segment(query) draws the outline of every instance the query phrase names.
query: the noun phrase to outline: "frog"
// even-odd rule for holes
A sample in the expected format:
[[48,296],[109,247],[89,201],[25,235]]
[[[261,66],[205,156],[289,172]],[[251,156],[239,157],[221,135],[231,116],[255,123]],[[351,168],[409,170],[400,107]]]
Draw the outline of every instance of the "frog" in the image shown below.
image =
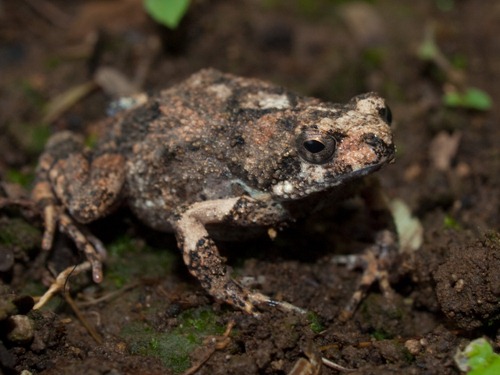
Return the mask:
[[[255,78],[245,78],[209,68],[195,73],[180,83],[150,96],[132,108],[120,112],[104,121],[103,134],[93,148],[86,147],[82,136],[68,130],[52,135],[39,159],[31,198],[42,213],[45,229],[42,241],[42,249],[50,250],[57,229],[69,236],[84,254],[94,282],[102,282],[106,249],[102,242],[90,233],[85,225],[100,219],[126,204],[139,220],[155,230],[173,233],[188,271],[214,299],[256,315],[263,304],[294,310],[293,304],[275,300],[245,286],[230,275],[226,261],[220,254],[217,241],[233,238],[240,241],[248,234],[278,231],[288,224],[342,199],[376,171],[394,161],[395,149],[391,127],[392,114],[384,98],[373,92],[357,95],[343,105],[297,94],[280,86]],[[373,282],[380,276],[372,275],[369,279]]]

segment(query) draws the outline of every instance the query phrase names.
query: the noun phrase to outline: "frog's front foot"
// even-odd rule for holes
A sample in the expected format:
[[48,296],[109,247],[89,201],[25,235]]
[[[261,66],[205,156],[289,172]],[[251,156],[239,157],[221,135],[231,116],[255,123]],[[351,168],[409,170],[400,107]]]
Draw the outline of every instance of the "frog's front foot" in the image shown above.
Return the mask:
[[259,309],[267,307],[277,308],[285,312],[293,312],[301,314],[307,313],[307,311],[288,302],[275,300],[261,293],[252,291],[242,286],[236,281],[228,277],[222,288],[208,290],[215,298],[223,302],[228,303],[254,316],[260,316]]
[[72,217],[65,213],[62,207],[52,204],[47,204],[42,211],[42,215],[44,220],[45,230],[42,239],[42,249],[46,251],[51,249],[57,226],[60,231],[68,236],[74,242],[78,249],[84,253],[88,260],[78,265],[69,267],[57,275],[49,288],[36,304],[35,309],[41,308],[52,296],[64,288],[70,275],[75,275],[91,269],[94,282],[98,283],[103,280],[102,264],[106,257],[106,252],[103,244],[99,240],[80,225],[74,221]]
[[250,301],[251,299],[255,305],[264,305],[278,308],[286,312],[293,312],[301,314],[306,314],[308,311],[304,309],[285,301],[274,300],[269,297],[265,295],[260,293],[252,292],[249,297]]
[[59,216],[59,230],[69,236],[74,242],[78,249],[84,253],[91,266],[92,272],[92,277],[94,282],[99,283],[103,281],[103,263],[107,256],[105,248],[101,241],[91,234],[83,227],[79,225],[68,215],[62,212]]
[[37,183],[32,193],[35,201],[41,209],[41,213],[44,221],[44,226],[45,230],[42,239],[42,249],[47,251],[51,249],[56,230],[58,229],[69,237],[74,242],[78,249],[84,253],[92,269],[93,280],[98,283],[103,280],[102,263],[106,257],[106,252],[102,242],[88,232],[85,228],[76,222],[70,215],[66,213],[63,207],[57,204],[52,192],[51,186],[48,182],[42,181]]
[[394,296],[394,292],[389,283],[389,270],[394,263],[398,253],[398,244],[396,234],[388,230],[383,230],[378,233],[374,244],[365,250],[362,254],[356,255],[338,256],[333,259],[333,263],[345,265],[350,269],[361,268],[364,270],[360,281],[356,290],[349,301],[340,314],[340,320],[345,321],[351,318],[373,284],[377,282],[385,298],[390,299]]
[[205,290],[217,300],[231,305],[252,315],[259,316],[259,309],[267,306],[276,307],[288,312],[294,312],[305,313],[306,311],[287,302],[274,300],[267,296],[258,292],[251,291],[230,277],[224,259],[220,256],[212,239],[208,237],[197,240],[195,250],[184,253],[184,259],[191,274],[197,278]]

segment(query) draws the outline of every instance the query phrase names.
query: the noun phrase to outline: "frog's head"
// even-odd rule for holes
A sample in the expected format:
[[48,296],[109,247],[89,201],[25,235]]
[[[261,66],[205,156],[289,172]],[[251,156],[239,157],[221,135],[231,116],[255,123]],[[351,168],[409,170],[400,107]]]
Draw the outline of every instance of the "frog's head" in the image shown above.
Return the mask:
[[367,93],[353,98],[347,105],[321,104],[309,107],[298,116],[294,130],[295,134],[294,155],[295,172],[286,178],[276,182],[272,187],[272,194],[277,198],[286,200],[301,198],[313,193],[326,190],[340,185],[349,180],[367,175],[377,170],[394,159],[395,149],[390,128],[391,118],[391,113],[383,98],[374,93]]

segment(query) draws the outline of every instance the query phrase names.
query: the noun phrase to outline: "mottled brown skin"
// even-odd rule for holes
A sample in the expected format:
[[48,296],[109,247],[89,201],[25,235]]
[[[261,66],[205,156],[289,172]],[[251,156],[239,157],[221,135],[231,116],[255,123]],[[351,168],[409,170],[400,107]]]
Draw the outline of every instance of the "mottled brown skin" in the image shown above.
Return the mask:
[[70,235],[92,264],[94,280],[102,280],[101,265],[105,252],[101,243],[85,231],[82,225],[98,219],[125,202],[144,223],[160,231],[174,232],[188,269],[212,296],[249,312],[254,312],[254,305],[261,303],[276,303],[265,296],[248,290],[228,276],[223,258],[219,254],[214,240],[238,228],[277,227],[332,201],[349,190],[351,182],[376,170],[394,158],[394,148],[390,126],[390,114],[383,99],[372,93],[357,96],[345,105],[325,103],[313,98],[300,97],[280,87],[254,79],[241,78],[209,69],[200,71],[182,83],[152,97],[143,105],[119,114],[109,121],[109,129],[93,150],[86,149],[78,135],[68,132],[53,135],[40,159],[32,196],[44,212],[46,231],[42,247],[50,249],[57,222],[62,231]]

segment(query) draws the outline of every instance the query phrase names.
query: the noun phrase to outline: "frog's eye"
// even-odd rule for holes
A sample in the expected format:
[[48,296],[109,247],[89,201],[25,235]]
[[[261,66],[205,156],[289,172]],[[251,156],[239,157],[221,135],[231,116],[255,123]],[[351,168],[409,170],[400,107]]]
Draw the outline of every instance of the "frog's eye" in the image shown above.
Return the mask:
[[384,121],[389,125],[391,125],[392,121],[392,113],[389,107],[387,106],[383,107],[378,109],[379,114]]
[[316,131],[305,131],[298,136],[297,141],[297,146],[299,154],[305,161],[315,164],[322,164],[331,160],[336,150],[336,139],[327,134]]

